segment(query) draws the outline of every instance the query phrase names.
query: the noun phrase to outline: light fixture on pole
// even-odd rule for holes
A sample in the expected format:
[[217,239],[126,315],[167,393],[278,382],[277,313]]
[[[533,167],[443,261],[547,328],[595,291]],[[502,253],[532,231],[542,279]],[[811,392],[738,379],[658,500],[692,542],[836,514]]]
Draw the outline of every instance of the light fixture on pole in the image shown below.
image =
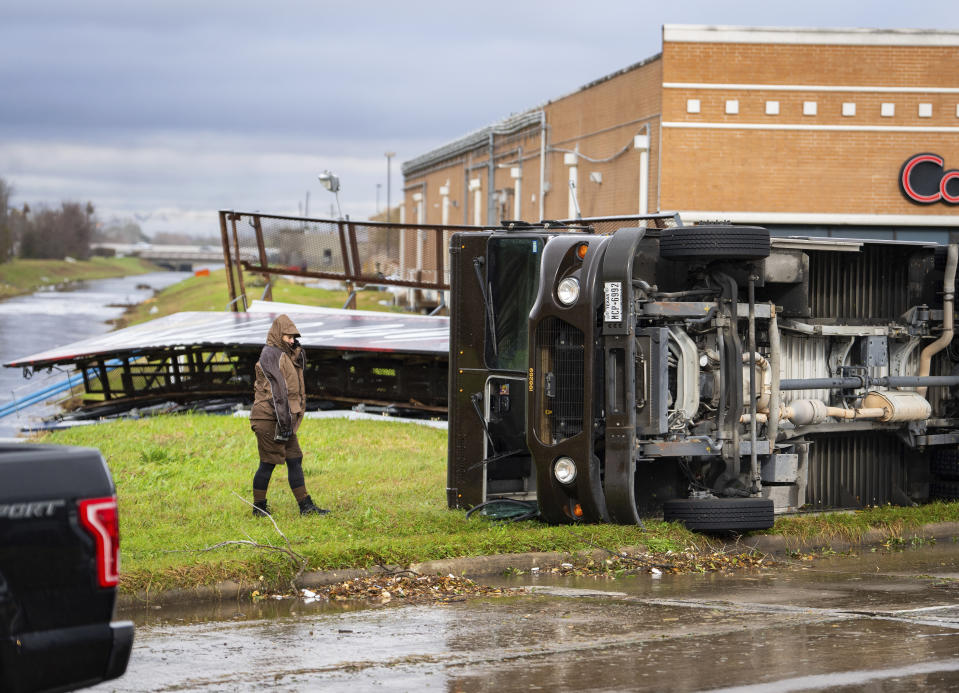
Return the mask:
[[339,177],[327,170],[317,176],[322,185],[330,192],[334,193],[336,201],[339,218],[343,218],[338,196],[338,192],[340,188]]
[[391,159],[396,153],[387,151],[385,155],[387,159],[387,222],[391,222],[391,168]]

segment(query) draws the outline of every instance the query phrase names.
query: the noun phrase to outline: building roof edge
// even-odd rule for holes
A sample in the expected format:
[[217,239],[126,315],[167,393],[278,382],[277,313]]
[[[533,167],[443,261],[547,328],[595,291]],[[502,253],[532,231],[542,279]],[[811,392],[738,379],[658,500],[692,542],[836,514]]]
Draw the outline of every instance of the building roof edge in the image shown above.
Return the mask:
[[921,29],[832,28],[798,27],[758,27],[723,25],[696,25],[664,24],[663,29],[663,42],[740,43],[812,44],[875,46],[959,46],[959,30]]
[[663,53],[658,53],[650,57],[598,78],[572,91],[542,103],[526,111],[511,116],[452,141],[402,164],[402,174],[406,177],[431,167],[442,161],[475,149],[487,142],[490,133],[497,134],[509,134],[538,123],[544,116],[545,107],[627,73],[645,66],[661,58]]

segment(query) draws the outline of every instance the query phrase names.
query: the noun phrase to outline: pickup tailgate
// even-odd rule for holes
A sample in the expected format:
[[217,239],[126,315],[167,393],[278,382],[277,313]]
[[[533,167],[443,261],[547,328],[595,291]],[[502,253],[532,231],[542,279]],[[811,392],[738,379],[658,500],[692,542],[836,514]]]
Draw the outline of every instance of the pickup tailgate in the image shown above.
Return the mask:
[[116,543],[115,489],[107,465],[97,449],[43,445],[0,445],[0,691],[43,691],[75,688],[123,675],[132,645],[133,624],[111,622],[116,598]]

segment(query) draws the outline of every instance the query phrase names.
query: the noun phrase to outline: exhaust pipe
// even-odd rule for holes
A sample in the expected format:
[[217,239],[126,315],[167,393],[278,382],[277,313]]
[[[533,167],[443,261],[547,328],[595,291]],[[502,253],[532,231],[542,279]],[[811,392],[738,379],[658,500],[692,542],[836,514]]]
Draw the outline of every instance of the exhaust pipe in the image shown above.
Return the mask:
[[[924,348],[921,353],[920,358],[919,377],[929,376],[932,358],[950,344],[954,333],[954,304],[956,271],[959,258],[959,246],[950,243],[947,252],[947,258],[943,286],[943,330],[939,338]],[[926,397],[928,386],[917,387],[917,393],[924,398]]]

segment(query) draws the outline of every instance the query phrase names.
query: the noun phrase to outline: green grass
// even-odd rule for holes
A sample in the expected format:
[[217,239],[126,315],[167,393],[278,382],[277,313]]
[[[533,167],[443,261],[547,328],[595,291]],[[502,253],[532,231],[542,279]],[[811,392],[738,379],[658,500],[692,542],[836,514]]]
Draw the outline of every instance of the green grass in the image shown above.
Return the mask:
[[[186,311],[226,311],[230,301],[225,270],[213,271],[207,276],[195,276],[162,290],[152,299],[133,308],[124,315],[123,325],[132,325],[174,313]],[[274,282],[272,293],[274,301],[326,307],[342,308],[349,296],[345,290],[337,291],[313,288],[286,280],[277,278]],[[400,309],[381,305],[378,301],[390,299],[390,293],[367,290],[357,292],[357,309],[387,311]],[[261,276],[245,273],[244,278],[247,295],[251,301],[263,297],[264,282]]]
[[776,519],[776,524],[769,533],[804,540],[820,537],[826,539],[839,539],[857,543],[869,530],[878,529],[888,537],[901,539],[924,524],[944,522],[959,522],[959,503],[934,502],[916,507],[907,507],[888,505],[871,507],[855,512],[837,512]]
[[[647,520],[646,529],[613,525],[550,526],[537,522],[503,523],[446,509],[446,431],[396,422],[307,419],[300,432],[307,486],[317,503],[332,510],[330,516],[301,518],[289,488],[284,467],[276,469],[268,498],[276,520],[296,552],[306,557],[310,570],[405,564],[435,559],[533,551],[572,551],[642,545],[653,551],[679,551],[689,547],[705,548],[706,539],[674,524]],[[250,539],[263,544],[286,545],[268,520],[252,518],[250,506],[239,499],[251,499],[252,476],[257,465],[256,443],[245,418],[192,414],[108,423],[47,434],[43,442],[100,447],[114,474],[120,506],[123,563],[121,589],[126,592],[206,585],[229,579],[252,582],[263,576],[264,587],[282,589],[295,571],[293,562],[281,554],[247,546],[230,546],[203,552],[218,542]],[[778,519],[771,533],[801,538],[858,538],[870,528],[881,528],[886,536],[908,538],[909,530],[927,522],[959,521],[959,503],[935,503],[916,508],[882,507],[855,512]]]
[[[329,420],[306,420],[300,432],[307,486],[317,503],[333,511],[324,518],[300,518],[282,466],[276,470],[268,498],[277,522],[296,551],[307,558],[310,570],[401,564],[444,558],[530,551],[561,551],[646,544],[677,550],[695,543],[698,538],[679,527],[653,522],[647,534],[637,527],[605,526],[552,527],[536,522],[504,524],[446,509],[446,432],[428,427],[392,422]],[[252,581],[263,575],[266,584],[281,587],[294,571],[286,556],[245,546],[231,546],[208,552],[199,551],[218,542],[251,538],[259,543],[285,545],[268,520],[253,519],[250,507],[233,494],[251,500],[252,477],[257,465],[256,445],[246,419],[207,415],[182,415],[81,427],[48,435],[44,442],[99,447],[110,465],[117,486],[121,520],[124,592],[194,586],[229,579]]]
[[101,258],[97,257],[89,260],[70,262],[63,260],[17,259],[0,264],[0,300],[14,296],[31,293],[46,286],[56,285],[68,281],[109,278],[147,273],[158,270],[156,266],[135,258]]

